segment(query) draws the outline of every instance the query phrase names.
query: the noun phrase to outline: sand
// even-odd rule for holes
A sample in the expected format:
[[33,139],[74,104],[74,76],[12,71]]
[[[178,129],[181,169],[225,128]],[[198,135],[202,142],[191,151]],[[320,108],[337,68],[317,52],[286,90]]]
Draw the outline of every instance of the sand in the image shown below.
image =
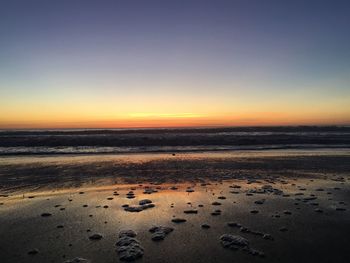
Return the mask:
[[[348,246],[350,223],[349,203],[350,199],[350,155],[346,153],[338,154],[285,153],[236,155],[231,153],[224,154],[152,155],[143,159],[138,156],[119,157],[115,156],[59,158],[9,159],[0,162],[2,188],[0,198],[0,257],[2,263],[23,262],[90,262],[105,263],[120,262],[126,258],[142,262],[349,262]],[[137,240],[124,243],[117,241],[124,237]],[[128,207],[142,208],[137,212],[129,212]],[[127,243],[133,247],[120,248]],[[148,209],[143,209],[148,205],[153,205]],[[38,182],[29,184],[30,180]],[[88,176],[83,173],[89,171]]]

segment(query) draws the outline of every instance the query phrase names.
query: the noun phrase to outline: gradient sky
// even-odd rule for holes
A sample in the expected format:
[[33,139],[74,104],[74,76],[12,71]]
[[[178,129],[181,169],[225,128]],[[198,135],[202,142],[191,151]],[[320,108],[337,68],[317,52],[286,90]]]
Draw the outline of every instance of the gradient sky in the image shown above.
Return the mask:
[[332,124],[350,124],[350,1],[295,1],[244,0],[216,1],[150,1],[140,0],[116,1],[60,0],[55,1],[3,0],[0,4],[0,128],[123,127],[249,125]]

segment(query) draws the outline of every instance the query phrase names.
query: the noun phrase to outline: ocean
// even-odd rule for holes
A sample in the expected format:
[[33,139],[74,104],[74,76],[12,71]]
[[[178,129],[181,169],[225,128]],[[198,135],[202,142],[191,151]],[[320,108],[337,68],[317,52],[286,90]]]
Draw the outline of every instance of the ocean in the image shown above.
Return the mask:
[[309,127],[299,126],[297,127],[246,127],[224,128],[201,128],[147,129],[93,129],[25,130],[0,130],[0,156],[15,155],[43,155],[66,154],[114,154],[160,152],[186,152],[252,150],[299,149],[337,149],[350,148],[350,126],[333,126],[321,127],[317,126]]

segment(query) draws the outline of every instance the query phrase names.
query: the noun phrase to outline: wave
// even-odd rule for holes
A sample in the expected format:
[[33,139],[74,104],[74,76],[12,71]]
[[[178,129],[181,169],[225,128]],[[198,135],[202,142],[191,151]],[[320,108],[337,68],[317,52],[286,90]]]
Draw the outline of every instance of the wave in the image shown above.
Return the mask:
[[176,152],[214,151],[237,150],[299,149],[334,148],[350,148],[350,127],[340,127],[336,126],[324,127],[266,127],[224,128],[158,129],[137,129],[125,130],[121,129],[101,130],[30,130],[0,131],[0,155],[61,154],[90,154],[113,153]]

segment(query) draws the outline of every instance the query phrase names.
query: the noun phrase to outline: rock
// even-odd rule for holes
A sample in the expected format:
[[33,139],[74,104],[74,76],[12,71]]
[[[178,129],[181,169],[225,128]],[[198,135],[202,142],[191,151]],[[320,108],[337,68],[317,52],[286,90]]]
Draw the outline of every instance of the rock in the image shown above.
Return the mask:
[[227,198],[224,196],[219,196],[218,199],[219,199],[223,200]]
[[287,215],[291,215],[292,213],[288,210],[284,210],[283,213]]
[[304,203],[305,202],[312,201],[312,200],[316,200],[318,198],[316,197],[312,196],[310,197],[306,197],[302,199]]
[[128,212],[139,212],[143,211],[143,208],[140,206],[137,206],[133,207],[125,207],[124,210]]
[[152,203],[150,204],[143,205],[141,206],[143,210],[150,208],[156,207],[154,206],[156,205]]
[[191,210],[185,210],[184,213],[189,214],[196,214],[199,212],[197,210],[193,209]]
[[190,192],[194,192],[194,189],[188,188],[187,187],[186,192],[192,193]]
[[119,233],[119,239],[116,243],[117,248],[117,252],[120,260],[129,261],[133,261],[143,256],[144,252],[144,250],[139,241],[133,237],[129,236],[136,234],[134,231],[130,230],[124,230]]
[[146,194],[150,194],[158,192],[158,191],[151,188],[146,188],[144,192],[142,193]]
[[265,200],[266,199],[260,199],[262,200],[257,200],[253,203],[258,204],[264,204]]
[[124,236],[132,237],[136,237],[136,235],[137,235],[135,231],[131,230],[123,230],[119,232],[119,238],[123,237]]
[[251,210],[250,213],[255,214],[259,213],[259,211],[257,210]]
[[210,227],[211,226],[207,224],[203,224],[202,223],[201,228],[205,229],[209,229]]
[[70,260],[65,261],[64,263],[90,263],[90,261],[86,259],[78,257],[75,258]]
[[339,211],[346,211],[346,208],[340,207],[336,207],[336,210]]
[[153,233],[152,238],[152,240],[157,241],[163,240],[166,236],[167,235],[175,229],[171,227],[157,226],[155,226],[148,230],[152,233]]
[[241,236],[228,234],[225,234],[220,237],[220,239],[221,245],[226,248],[235,249],[236,249],[249,246],[249,241]]
[[228,222],[227,225],[231,227],[239,227],[240,229],[241,225],[241,224],[234,222]]
[[247,248],[249,249],[245,249],[248,253],[254,256],[258,256],[263,257],[266,255],[261,251],[255,250],[257,249]]
[[144,205],[153,203],[152,202],[152,201],[148,199],[144,199],[139,201],[139,205]]
[[180,218],[175,218],[171,220],[172,222],[177,223],[182,223],[188,221],[186,219]]
[[90,236],[89,237],[90,240],[99,240],[103,238],[103,236],[101,234],[97,233],[95,234],[94,234]]
[[124,235],[125,236],[121,236],[118,240],[117,239],[116,246],[120,247],[123,246],[127,246],[133,243],[138,243],[140,242],[136,239],[135,238]]
[[[149,203],[150,200],[147,200],[146,198],[145,200],[141,200],[140,202],[142,203],[145,203],[145,204],[139,206],[128,206],[128,205],[123,205],[125,211],[127,211],[127,212],[140,212],[144,210],[155,207],[155,205],[153,203]],[[141,201],[144,201],[144,202],[141,202]],[[145,201],[146,199],[147,201]],[[151,202],[152,202],[152,201]]]
[[216,210],[210,214],[213,216],[216,216],[221,215],[221,210]]
[[142,246],[138,243],[134,242],[135,243],[132,243],[127,246],[121,246],[117,247],[117,252],[119,255],[119,259],[125,261],[133,261],[143,256],[144,252],[144,250]]
[[27,254],[30,255],[35,255],[39,253],[39,250],[35,248],[29,251],[28,252]]
[[246,233],[250,233],[251,232],[247,227],[243,227],[243,225],[240,229],[241,232]]
[[281,227],[279,230],[282,232],[285,232],[289,230],[285,227]]
[[268,240],[273,240],[273,237],[269,234],[263,234],[262,238]]
[[221,205],[221,203],[220,202],[216,202],[216,201],[211,204],[215,206]]
[[319,208],[317,208],[313,211],[320,213],[321,213],[323,212],[324,211]]
[[50,213],[42,213],[41,216],[44,217],[49,217],[53,215]]

